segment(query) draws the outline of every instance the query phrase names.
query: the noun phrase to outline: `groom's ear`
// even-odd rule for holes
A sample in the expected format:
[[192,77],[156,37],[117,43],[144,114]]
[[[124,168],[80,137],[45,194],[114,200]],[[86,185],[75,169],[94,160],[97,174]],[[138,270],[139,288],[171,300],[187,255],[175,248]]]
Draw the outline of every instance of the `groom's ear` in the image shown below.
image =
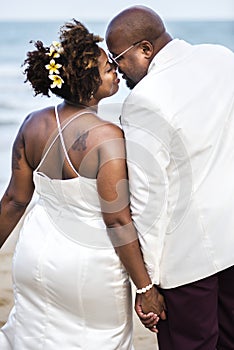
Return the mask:
[[154,52],[154,50],[153,46],[149,41],[145,40],[144,40],[139,44],[143,54],[145,57],[146,58],[151,58]]

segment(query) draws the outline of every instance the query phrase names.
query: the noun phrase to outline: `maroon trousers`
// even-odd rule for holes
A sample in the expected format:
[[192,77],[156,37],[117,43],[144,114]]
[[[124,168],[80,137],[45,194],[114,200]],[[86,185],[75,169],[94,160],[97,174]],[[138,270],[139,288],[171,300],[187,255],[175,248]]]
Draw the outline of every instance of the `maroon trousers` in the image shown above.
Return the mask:
[[234,266],[209,277],[196,282],[172,289],[159,289],[164,296],[167,307],[167,320],[164,321],[160,320],[158,324],[158,341],[160,350],[234,350]]

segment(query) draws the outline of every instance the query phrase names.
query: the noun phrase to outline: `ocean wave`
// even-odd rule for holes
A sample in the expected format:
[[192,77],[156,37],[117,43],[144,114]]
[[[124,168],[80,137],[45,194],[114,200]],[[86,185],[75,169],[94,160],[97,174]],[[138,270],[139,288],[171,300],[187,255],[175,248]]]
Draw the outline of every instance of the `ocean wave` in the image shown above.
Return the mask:
[[3,77],[12,77],[23,76],[23,69],[20,65],[16,64],[7,64],[1,63],[0,68],[0,76]]
[[2,115],[2,110],[14,110],[18,109],[18,106],[11,103],[12,102],[5,101],[1,102],[3,101],[0,101],[0,110]]
[[0,127],[7,126],[18,125],[19,123],[19,121],[15,120],[11,119],[13,120],[0,120]]

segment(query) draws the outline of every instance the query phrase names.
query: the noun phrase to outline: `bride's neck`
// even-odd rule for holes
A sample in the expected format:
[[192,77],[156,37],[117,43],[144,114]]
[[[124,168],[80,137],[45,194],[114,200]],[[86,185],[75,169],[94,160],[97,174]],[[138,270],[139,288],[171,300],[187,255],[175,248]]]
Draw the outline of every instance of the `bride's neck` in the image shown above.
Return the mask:
[[64,100],[65,105],[71,106],[76,108],[79,109],[91,109],[89,110],[97,112],[98,108],[98,105],[93,103],[95,102],[93,101],[94,102],[90,101],[90,102],[86,104],[80,103],[76,103],[66,100]]

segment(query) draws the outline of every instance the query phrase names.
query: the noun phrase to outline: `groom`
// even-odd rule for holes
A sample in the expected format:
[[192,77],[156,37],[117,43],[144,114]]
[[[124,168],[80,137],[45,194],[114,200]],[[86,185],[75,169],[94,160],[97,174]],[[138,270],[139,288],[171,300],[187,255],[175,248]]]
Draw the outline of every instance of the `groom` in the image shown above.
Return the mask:
[[[138,232],[145,261],[153,282],[164,296],[166,303],[167,320],[159,320],[158,327],[159,331],[158,338],[160,349],[193,350],[230,350],[234,348],[234,194],[234,54],[226,48],[218,45],[192,45],[182,40],[172,38],[167,32],[161,19],[152,9],[141,6],[126,8],[109,23],[106,34],[106,41],[113,60],[131,91],[124,103],[122,113],[122,125],[125,132],[130,183],[132,214]],[[142,321],[149,329],[153,330],[152,320],[142,314],[139,297],[136,301],[136,310]]]

